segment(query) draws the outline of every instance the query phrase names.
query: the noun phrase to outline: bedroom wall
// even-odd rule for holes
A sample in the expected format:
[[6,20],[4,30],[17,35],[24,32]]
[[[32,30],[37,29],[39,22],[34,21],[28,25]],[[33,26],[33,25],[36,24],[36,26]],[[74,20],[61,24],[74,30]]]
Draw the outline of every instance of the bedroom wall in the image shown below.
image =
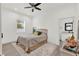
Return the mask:
[[[59,27],[58,23],[59,19],[69,17],[78,16],[76,15],[77,11],[75,8],[78,8],[76,6],[78,5],[75,4],[45,4],[45,7],[48,7],[46,8],[45,9],[45,12],[40,13],[40,15],[35,16],[34,19],[34,24],[32,25],[36,26],[36,24],[38,28],[48,28],[48,41],[54,43],[55,44],[59,44]],[[77,36],[77,29],[75,29],[74,31],[75,33],[76,38]],[[77,26],[76,22],[74,22],[74,23],[75,26],[73,27]],[[49,6],[47,6],[47,5],[48,5]],[[53,8],[53,6],[54,6],[54,7]]]
[[4,8],[1,9],[2,15],[1,14],[2,18],[1,20],[2,20],[1,24],[2,22],[2,32],[4,36],[2,40],[2,43],[6,43],[16,41],[19,34],[19,33],[17,33],[16,21],[19,19],[24,20],[25,20],[26,25],[25,32],[26,33],[22,32],[24,33],[20,33],[20,34],[31,33],[32,31],[32,22],[31,18],[30,18],[27,16],[17,12],[16,11]]

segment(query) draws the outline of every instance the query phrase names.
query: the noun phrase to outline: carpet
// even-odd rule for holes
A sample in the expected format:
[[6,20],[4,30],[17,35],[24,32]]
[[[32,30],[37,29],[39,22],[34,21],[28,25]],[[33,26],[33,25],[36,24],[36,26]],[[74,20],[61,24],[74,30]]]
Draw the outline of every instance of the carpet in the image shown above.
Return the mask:
[[2,54],[4,54],[6,56],[20,56],[20,55],[16,49],[17,48],[13,48],[15,47],[11,44],[6,44],[2,45]]
[[2,47],[2,51],[3,55],[8,56],[71,56],[71,54],[61,51],[60,50],[58,46],[52,43],[49,42],[45,44],[36,49],[29,54],[24,51],[19,45],[15,45],[17,44],[15,43],[4,44]]
[[55,51],[57,47],[58,46],[51,43],[47,43],[38,48],[30,53],[31,54],[26,53],[23,49],[14,43],[12,43],[13,47],[15,47],[15,48],[21,56],[50,56],[54,55],[54,51]]

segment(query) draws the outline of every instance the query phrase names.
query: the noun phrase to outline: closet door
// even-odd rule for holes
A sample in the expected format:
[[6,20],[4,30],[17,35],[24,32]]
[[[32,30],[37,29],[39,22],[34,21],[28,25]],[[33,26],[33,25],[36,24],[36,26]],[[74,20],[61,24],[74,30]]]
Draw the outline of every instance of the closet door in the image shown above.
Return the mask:
[[17,14],[9,10],[3,8],[1,9],[2,13],[2,15],[1,13],[2,17],[1,24],[2,22],[1,26],[2,32],[2,38],[3,36],[2,40],[2,44],[7,44],[5,43],[16,41],[16,19],[18,18]]

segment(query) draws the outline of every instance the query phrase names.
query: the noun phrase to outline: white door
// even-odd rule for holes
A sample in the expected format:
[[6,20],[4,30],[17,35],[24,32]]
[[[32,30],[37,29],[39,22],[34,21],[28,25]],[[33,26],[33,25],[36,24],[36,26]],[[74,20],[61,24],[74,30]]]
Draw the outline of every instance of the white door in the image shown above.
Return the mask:
[[16,27],[16,19],[18,19],[18,18],[17,14],[9,10],[3,8],[1,9],[2,11],[2,15],[1,19],[2,17],[1,21],[2,25],[1,23],[2,27],[1,25],[2,29],[1,27],[3,35],[2,42],[4,45],[6,43],[15,41],[17,37],[16,36],[16,30],[17,32]]

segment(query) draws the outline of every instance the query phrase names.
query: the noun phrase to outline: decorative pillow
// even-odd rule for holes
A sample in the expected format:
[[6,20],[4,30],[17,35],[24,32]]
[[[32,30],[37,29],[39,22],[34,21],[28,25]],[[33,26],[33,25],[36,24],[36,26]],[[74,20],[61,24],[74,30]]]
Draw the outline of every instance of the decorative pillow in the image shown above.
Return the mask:
[[43,33],[39,31],[37,31],[39,36],[40,35]]
[[38,32],[34,32],[34,35],[38,35]]
[[34,34],[35,35],[41,35],[43,33],[39,31],[35,31]]

